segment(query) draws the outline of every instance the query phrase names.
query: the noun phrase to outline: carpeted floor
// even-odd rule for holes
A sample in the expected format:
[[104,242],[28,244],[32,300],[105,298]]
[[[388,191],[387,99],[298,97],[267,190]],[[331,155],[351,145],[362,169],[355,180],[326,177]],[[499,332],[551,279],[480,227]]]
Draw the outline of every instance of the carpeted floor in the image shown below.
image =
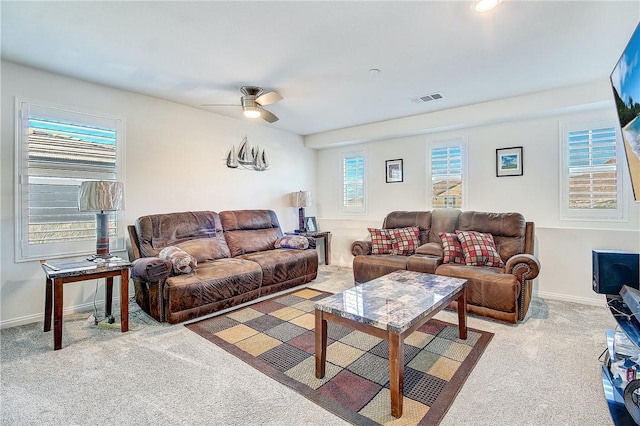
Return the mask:
[[[53,351],[53,333],[42,333],[43,322],[0,330],[0,417],[2,425],[93,425],[100,424],[137,425],[165,424],[180,425],[344,425],[343,420],[180,325],[158,324],[131,302],[130,332],[88,326],[86,320],[90,312],[64,315],[63,350]],[[605,304],[604,295],[602,306],[597,307],[534,297],[529,313],[524,322],[514,326],[469,316],[468,326],[495,334],[442,421],[441,426],[478,425],[574,425],[599,426],[612,424],[603,395],[598,357],[606,347],[605,330],[616,325]],[[354,284],[351,268],[321,266],[318,278],[310,287],[334,293]],[[441,312],[435,318],[456,324],[457,313]]]
[[[248,364],[350,422],[359,425],[379,425],[397,422],[391,415],[389,384],[388,344],[385,340],[329,322],[328,326],[327,369],[325,379],[315,378],[315,331],[314,302],[330,294],[310,289],[302,289],[226,314],[187,325],[188,328],[240,358]],[[404,378],[404,408],[401,422],[407,425],[431,425],[438,424],[489,342],[493,334],[470,329],[466,340],[458,339],[458,326],[432,319],[405,339]]]

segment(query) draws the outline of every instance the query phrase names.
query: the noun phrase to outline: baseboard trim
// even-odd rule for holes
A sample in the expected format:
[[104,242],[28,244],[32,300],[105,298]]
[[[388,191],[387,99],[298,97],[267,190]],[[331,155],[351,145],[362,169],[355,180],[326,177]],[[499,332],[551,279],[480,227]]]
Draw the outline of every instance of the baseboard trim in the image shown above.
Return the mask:
[[534,294],[538,297],[543,299],[556,300],[577,303],[594,306],[605,306],[606,302],[604,298],[600,299],[590,298],[547,292],[538,291]]
[[[3,321],[0,321],[0,329],[2,329],[40,322],[44,323],[44,311],[37,314],[30,315],[11,319]],[[85,312],[89,312],[94,310],[94,301],[68,307],[63,309],[63,315]],[[119,314],[120,298],[114,296],[112,303],[112,312]],[[104,299],[102,300],[96,300],[95,304],[98,308],[98,311],[104,311]],[[52,329],[53,327],[53,320],[52,322]]]

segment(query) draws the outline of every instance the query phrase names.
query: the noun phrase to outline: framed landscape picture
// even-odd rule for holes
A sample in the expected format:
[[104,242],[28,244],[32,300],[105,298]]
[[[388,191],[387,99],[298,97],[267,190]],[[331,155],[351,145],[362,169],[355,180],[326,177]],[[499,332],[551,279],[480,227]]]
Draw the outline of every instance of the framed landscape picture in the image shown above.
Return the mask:
[[385,160],[386,178],[386,182],[388,183],[403,182],[403,159],[395,159],[393,160]]
[[523,147],[511,147],[507,148],[496,149],[496,173],[497,177],[512,176],[523,176]]

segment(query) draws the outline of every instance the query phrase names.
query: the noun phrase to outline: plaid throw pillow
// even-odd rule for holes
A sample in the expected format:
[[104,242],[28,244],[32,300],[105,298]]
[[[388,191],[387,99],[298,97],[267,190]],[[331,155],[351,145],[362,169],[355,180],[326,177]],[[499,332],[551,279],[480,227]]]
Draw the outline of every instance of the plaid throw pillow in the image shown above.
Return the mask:
[[420,231],[418,227],[409,227],[407,228],[400,228],[388,230],[391,237],[392,247],[391,254],[398,255],[410,255],[414,254],[416,249],[420,246]]
[[473,266],[485,266],[504,267],[504,263],[496,249],[492,234],[486,233],[482,233],[474,231],[456,231],[457,237],[461,244],[464,257],[465,264]]
[[455,233],[451,233],[441,232],[439,235],[442,241],[443,250],[444,252],[443,263],[455,263],[464,264],[465,262],[462,247],[460,241]]
[[390,254],[392,249],[392,245],[391,238],[387,229],[380,229],[368,228],[369,233],[370,231],[372,246],[372,254]]

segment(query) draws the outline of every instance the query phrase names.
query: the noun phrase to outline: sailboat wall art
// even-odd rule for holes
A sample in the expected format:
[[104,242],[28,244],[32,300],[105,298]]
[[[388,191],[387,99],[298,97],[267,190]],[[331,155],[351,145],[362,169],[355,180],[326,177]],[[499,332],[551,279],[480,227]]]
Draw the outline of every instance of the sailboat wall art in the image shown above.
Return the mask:
[[259,171],[263,171],[269,168],[269,163],[265,151],[257,146],[250,146],[248,142],[247,136],[244,136],[236,152],[235,144],[228,152],[226,159],[226,165],[230,168],[240,168]]

